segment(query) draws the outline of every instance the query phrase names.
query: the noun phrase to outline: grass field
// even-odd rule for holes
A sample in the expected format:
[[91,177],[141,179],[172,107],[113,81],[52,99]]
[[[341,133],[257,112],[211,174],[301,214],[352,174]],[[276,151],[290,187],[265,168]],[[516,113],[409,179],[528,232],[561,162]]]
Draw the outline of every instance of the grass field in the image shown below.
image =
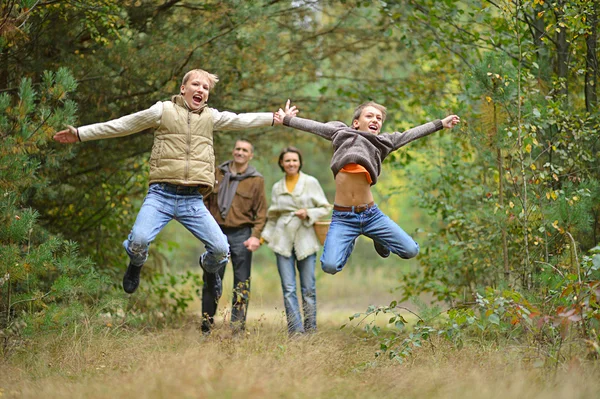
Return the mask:
[[318,334],[289,340],[282,328],[266,317],[253,323],[246,337],[232,337],[227,330],[218,330],[210,337],[201,336],[193,324],[178,329],[153,332],[107,331],[103,334],[84,330],[69,336],[49,336],[40,339],[35,350],[21,354],[10,364],[3,364],[0,379],[0,396],[10,398],[238,398],[541,398],[596,398],[600,390],[597,366],[575,363],[566,364],[551,372],[536,368],[525,355],[526,349],[517,347],[470,346],[458,351],[441,342],[434,341],[435,348],[424,348],[403,364],[388,360],[373,358],[376,342],[361,337],[359,331],[339,330],[337,323],[322,322]]
[[[384,305],[398,296],[390,291],[397,285],[393,268],[353,269],[334,276],[318,274],[318,333],[297,338],[288,338],[285,328],[278,277],[271,267],[256,268],[253,274],[253,297],[250,308],[247,334],[233,336],[223,319],[228,315],[228,298],[222,301],[216,329],[211,336],[205,337],[197,330],[199,302],[192,304],[186,321],[178,328],[133,330],[123,327],[94,328],[83,325],[62,335],[40,334],[0,364],[0,398],[354,398],[587,398],[600,397],[600,371],[596,363],[568,362],[551,369],[538,367],[537,356],[531,349],[521,345],[505,343],[470,342],[460,351],[438,339],[417,351],[403,363],[374,357],[379,341],[366,336],[361,327],[339,328],[351,314],[364,311],[369,304]],[[226,274],[225,293],[231,288],[231,274]],[[376,323],[386,326],[383,317]]]

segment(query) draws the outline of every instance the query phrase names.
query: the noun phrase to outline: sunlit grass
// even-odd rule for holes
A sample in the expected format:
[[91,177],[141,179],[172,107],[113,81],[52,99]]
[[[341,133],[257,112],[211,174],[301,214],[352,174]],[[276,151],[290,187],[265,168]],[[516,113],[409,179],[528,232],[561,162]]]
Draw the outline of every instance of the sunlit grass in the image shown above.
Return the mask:
[[[287,335],[280,282],[272,254],[263,247],[256,256],[252,274],[252,291],[246,334],[233,335],[228,323],[231,304],[232,272],[229,264],[224,282],[224,296],[221,301],[214,331],[210,336],[203,336],[198,329],[200,309],[199,298],[192,302],[181,326],[162,329],[133,329],[127,325],[108,325],[99,320],[76,326],[61,334],[40,333],[11,353],[8,359],[0,360],[0,397],[15,398],[280,398],[458,398],[522,398],[545,399],[598,397],[600,390],[600,366],[593,361],[575,360],[548,367],[539,353],[526,345],[488,340],[466,340],[465,348],[458,350],[437,336],[417,350],[402,363],[375,354],[381,346],[379,340],[365,333],[363,326],[373,321],[387,334],[392,327],[387,325],[389,315],[349,320],[349,316],[366,311],[370,305],[387,305],[401,296],[398,290],[400,273],[419,265],[392,257],[383,261],[377,258],[370,262],[371,242],[364,242],[360,254],[352,259],[343,271],[333,276],[325,274],[317,267],[318,328],[315,334],[291,338]],[[167,266],[175,272],[196,267],[195,260],[201,249],[183,239],[181,246],[173,247]],[[404,317],[412,324],[417,317],[403,310]],[[402,305],[419,313],[415,305],[407,303]],[[193,292],[198,287],[185,287]]]
[[[61,334],[39,334],[0,365],[0,396],[10,398],[118,398],[122,397],[165,398],[390,398],[404,397],[420,399],[433,398],[593,398],[600,392],[600,369],[596,363],[579,361],[560,364],[554,369],[538,368],[540,355],[524,345],[470,340],[461,351],[437,337],[417,350],[402,363],[374,355],[379,348],[379,340],[364,333],[363,326],[373,319],[348,321],[348,316],[365,311],[369,305],[385,305],[398,296],[392,291],[397,284],[393,268],[354,267],[334,276],[318,273],[318,332],[312,335],[289,338],[286,330],[278,275],[274,266],[261,265],[253,271],[253,295],[245,334],[233,335],[227,323],[232,276],[227,273],[225,281],[226,298],[222,299],[216,328],[210,336],[203,336],[198,329],[199,300],[193,303],[185,323],[180,328],[159,330],[132,330],[125,327],[108,327],[97,322]],[[375,323],[386,329],[389,316],[380,315]],[[416,320],[408,313],[404,313],[409,321]]]
[[332,322],[323,322],[318,333],[290,340],[279,322],[267,317],[253,323],[246,336],[232,336],[228,329],[219,329],[210,337],[200,335],[193,323],[176,330],[167,330],[151,333],[112,330],[106,333],[82,329],[68,336],[39,336],[35,352],[15,354],[10,364],[1,364],[0,393],[7,398],[104,398],[127,397],[158,398],[214,398],[233,397],[256,398],[397,398],[587,398],[597,397],[600,387],[598,366],[593,363],[566,363],[551,371],[535,368],[527,356],[526,349],[517,347],[471,346],[457,351],[436,338],[403,363],[373,356],[378,344],[359,330],[340,330]]

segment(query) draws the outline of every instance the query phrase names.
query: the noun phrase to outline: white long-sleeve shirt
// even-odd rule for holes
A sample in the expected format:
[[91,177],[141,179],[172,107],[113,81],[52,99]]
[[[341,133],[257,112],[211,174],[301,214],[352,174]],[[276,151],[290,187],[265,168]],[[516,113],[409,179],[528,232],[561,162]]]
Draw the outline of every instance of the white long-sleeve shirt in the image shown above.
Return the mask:
[[[163,111],[163,102],[159,101],[148,109],[105,122],[82,126],[78,128],[80,138],[82,142],[100,139],[127,136],[151,128],[157,128],[160,124]],[[238,114],[226,111],[221,111],[211,108],[206,108],[211,112],[214,123],[213,130],[238,130],[246,128],[268,126],[272,124],[273,120],[273,113],[268,112],[258,113],[244,113]]]

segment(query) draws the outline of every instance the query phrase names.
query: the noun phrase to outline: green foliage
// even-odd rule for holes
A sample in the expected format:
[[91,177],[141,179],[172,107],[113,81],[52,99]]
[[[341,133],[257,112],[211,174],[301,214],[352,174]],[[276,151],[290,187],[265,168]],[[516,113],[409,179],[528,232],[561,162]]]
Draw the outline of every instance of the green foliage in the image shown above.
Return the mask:
[[145,311],[156,311],[160,312],[171,320],[184,314],[190,304],[196,299],[199,292],[197,287],[201,287],[203,283],[201,274],[188,270],[184,272],[176,274],[172,273],[158,273],[152,276],[150,282],[149,295]]
[[[579,274],[561,274],[559,279],[547,272],[549,292],[545,298],[533,298],[534,302],[513,289],[501,291],[487,288],[484,293],[476,293],[474,303],[440,312],[423,309],[428,316],[422,317],[393,301],[389,306],[371,306],[364,312],[349,317],[350,321],[361,318],[361,322],[370,317],[391,314],[386,328],[377,326],[374,319],[365,325],[364,332],[379,341],[379,348],[375,353],[375,357],[384,356],[402,363],[427,343],[433,347],[432,337],[437,336],[445,339],[460,350],[467,341],[482,344],[492,342],[500,343],[518,340],[530,343],[536,347],[542,364],[553,367],[558,363],[565,360],[564,347],[571,347],[571,355],[586,357],[600,355],[600,343],[597,332],[600,327],[600,254],[584,259]],[[399,311],[407,310],[419,319],[411,325]]]
[[92,305],[106,290],[109,285],[107,279],[96,272],[89,259],[80,257],[77,244],[65,241],[48,233],[39,223],[40,212],[24,205],[41,188],[48,185],[48,181],[38,174],[41,164],[52,158],[58,159],[65,154],[48,153],[49,135],[57,126],[51,122],[53,115],[74,112],[73,103],[66,103],[66,94],[77,86],[67,69],[61,69],[56,73],[46,73],[39,92],[35,90],[30,79],[22,79],[15,99],[5,93],[0,100],[0,109],[3,140],[0,145],[0,328],[2,341],[1,352],[5,356],[11,347],[11,342],[22,334],[30,334],[35,331],[62,328],[81,319],[86,308]]

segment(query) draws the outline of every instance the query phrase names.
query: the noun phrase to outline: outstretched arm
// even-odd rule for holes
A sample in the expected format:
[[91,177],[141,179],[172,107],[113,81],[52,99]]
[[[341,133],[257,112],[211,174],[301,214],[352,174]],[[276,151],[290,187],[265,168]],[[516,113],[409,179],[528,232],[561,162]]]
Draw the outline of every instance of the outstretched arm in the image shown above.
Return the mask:
[[280,124],[315,134],[332,141],[333,134],[341,128],[348,127],[341,122],[336,122],[322,123],[307,119],[296,117],[297,111],[296,107],[289,108],[290,100],[286,101],[286,110],[279,109],[274,116],[274,122]]
[[460,118],[456,115],[450,115],[442,120],[436,120],[410,129],[404,132],[396,132],[388,135],[393,144],[393,149],[396,150],[405,145],[415,140],[426,136],[444,128],[452,128],[460,122]]
[[63,143],[74,143],[78,141],[85,141],[126,136],[132,134],[151,128],[155,128],[160,125],[163,109],[163,103],[159,101],[148,109],[108,121],[79,127],[67,126],[67,129],[58,132],[53,136],[54,140]]

